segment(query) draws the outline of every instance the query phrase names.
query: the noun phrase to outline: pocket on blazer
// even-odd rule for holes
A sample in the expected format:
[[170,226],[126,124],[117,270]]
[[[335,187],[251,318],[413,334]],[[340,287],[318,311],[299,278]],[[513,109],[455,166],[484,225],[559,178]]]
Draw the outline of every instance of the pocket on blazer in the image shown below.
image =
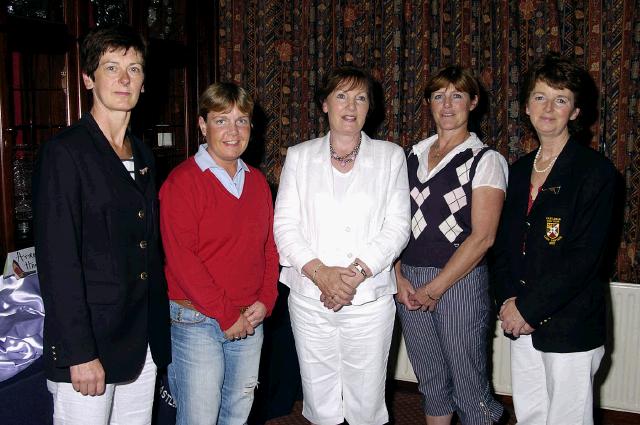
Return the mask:
[[117,279],[114,270],[114,261],[112,255],[108,252],[97,253],[95,252],[88,252],[83,259],[83,268],[85,281],[96,282],[112,282]]
[[111,305],[116,304],[119,300],[119,285],[113,282],[93,281],[86,281],[86,299],[89,304],[104,305]]

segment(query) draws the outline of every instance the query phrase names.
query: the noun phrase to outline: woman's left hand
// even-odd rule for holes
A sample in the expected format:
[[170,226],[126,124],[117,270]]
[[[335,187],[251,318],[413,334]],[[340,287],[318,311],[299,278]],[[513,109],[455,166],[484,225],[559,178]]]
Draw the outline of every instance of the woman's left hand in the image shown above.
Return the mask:
[[[365,279],[363,275],[356,269],[352,265],[348,268],[355,274],[352,276],[345,274],[340,275],[341,280],[355,290]],[[324,305],[327,309],[331,309],[335,312],[339,311],[344,305],[337,302],[332,298],[321,294],[320,300]]]
[[518,337],[523,334],[531,334],[535,329],[528,324],[519,311],[516,305],[516,297],[513,297],[506,300],[500,308],[499,317],[502,322],[501,327],[505,333],[510,334],[515,337]]
[[365,277],[352,263],[348,268],[355,274],[352,276],[341,274],[341,280],[350,286],[355,289],[365,280]]
[[[357,288],[366,278],[352,263],[348,268],[352,272],[351,275],[347,274],[341,274],[340,277],[341,280],[350,287],[354,289],[354,293]],[[326,294],[321,294],[320,300],[326,308],[333,310],[335,312],[339,311],[344,305],[337,302],[332,298],[325,295]],[[366,273],[370,273],[369,268],[360,260],[356,259],[363,268]]]
[[325,294],[321,293],[320,300],[326,308],[334,311],[335,312],[339,311],[343,306],[343,305],[336,302],[330,297],[326,296]]
[[260,324],[264,319],[267,313],[267,309],[265,305],[260,301],[256,301],[246,309],[243,313],[245,317],[254,328]]
[[438,302],[441,298],[442,294],[433,283],[430,283],[416,290],[414,297],[421,305],[421,311],[431,311],[431,312],[435,310]]

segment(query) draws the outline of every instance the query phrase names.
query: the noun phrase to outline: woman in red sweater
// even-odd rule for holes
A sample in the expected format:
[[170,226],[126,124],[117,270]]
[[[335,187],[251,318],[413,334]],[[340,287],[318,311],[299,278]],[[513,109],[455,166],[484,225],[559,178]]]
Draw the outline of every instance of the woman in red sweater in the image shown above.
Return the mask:
[[166,255],[165,271],[169,289],[173,361],[168,370],[170,386],[177,403],[177,425],[228,423],[245,423],[253,401],[253,391],[257,383],[259,361],[263,335],[261,323],[273,308],[277,294],[278,256],[272,234],[273,216],[272,198],[266,179],[260,171],[245,164],[240,157],[249,143],[253,102],[245,89],[229,83],[216,83],[206,89],[199,101],[199,127],[207,143],[200,146],[198,152],[173,170],[160,190],[162,239]]

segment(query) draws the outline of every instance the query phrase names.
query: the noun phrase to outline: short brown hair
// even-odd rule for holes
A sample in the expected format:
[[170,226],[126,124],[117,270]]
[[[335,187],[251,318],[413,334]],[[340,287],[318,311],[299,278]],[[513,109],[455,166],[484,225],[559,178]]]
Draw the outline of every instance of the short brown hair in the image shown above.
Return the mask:
[[366,88],[369,105],[369,113],[375,108],[373,92],[373,80],[369,73],[358,67],[354,66],[342,66],[333,69],[324,76],[321,86],[316,95],[316,99],[320,105],[324,102],[331,93],[338,87],[344,85],[347,91],[361,86]]
[[105,52],[123,49],[127,51],[132,48],[142,56],[143,66],[146,59],[147,51],[147,46],[145,41],[140,34],[131,27],[127,25],[115,25],[111,26],[98,27],[91,30],[85,37],[80,48],[81,64],[82,72],[94,80],[94,74],[99,65],[101,58]]
[[532,65],[527,75],[521,95],[521,104],[525,106],[537,82],[543,82],[557,90],[568,89],[574,94],[574,107],[580,109],[580,113],[576,119],[569,121],[568,127],[572,135],[578,133],[583,130],[582,126],[589,122],[592,106],[589,97],[597,97],[597,90],[588,72],[573,59],[561,56],[558,52],[552,52],[547,54]]
[[451,84],[459,91],[468,93],[471,99],[473,99],[477,96],[480,97],[480,87],[477,80],[474,76],[470,69],[462,67],[458,65],[450,65],[440,70],[428,80],[425,90],[425,99],[429,102],[432,94],[437,90],[448,87]]
[[242,113],[246,114],[251,118],[253,114],[254,102],[249,93],[243,88],[234,83],[226,82],[219,82],[210,85],[201,95],[199,99],[199,115],[206,120],[209,112],[225,112],[236,106]]

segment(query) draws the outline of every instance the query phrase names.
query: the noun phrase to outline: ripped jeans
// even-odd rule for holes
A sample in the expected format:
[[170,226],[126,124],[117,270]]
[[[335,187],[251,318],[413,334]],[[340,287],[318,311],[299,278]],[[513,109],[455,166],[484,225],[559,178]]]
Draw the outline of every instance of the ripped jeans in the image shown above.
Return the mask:
[[258,326],[253,335],[241,340],[233,341],[226,340],[218,322],[196,311],[170,302],[172,353],[173,362],[168,367],[169,384],[177,405],[177,414],[176,425],[245,425],[254,399],[254,390],[257,384],[261,348],[263,340],[263,326]]

